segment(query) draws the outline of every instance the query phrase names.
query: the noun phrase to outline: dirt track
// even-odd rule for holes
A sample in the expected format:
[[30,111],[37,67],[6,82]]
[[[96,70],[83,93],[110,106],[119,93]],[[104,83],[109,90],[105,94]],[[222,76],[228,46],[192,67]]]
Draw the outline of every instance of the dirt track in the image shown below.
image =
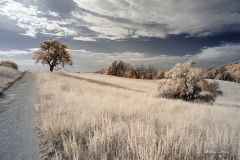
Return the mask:
[[20,80],[16,81],[14,85],[13,85],[2,94],[0,96],[0,160],[32,160],[40,158],[40,153],[38,145],[38,140],[36,128],[35,123],[36,114],[34,109],[35,79],[32,73],[26,72]]

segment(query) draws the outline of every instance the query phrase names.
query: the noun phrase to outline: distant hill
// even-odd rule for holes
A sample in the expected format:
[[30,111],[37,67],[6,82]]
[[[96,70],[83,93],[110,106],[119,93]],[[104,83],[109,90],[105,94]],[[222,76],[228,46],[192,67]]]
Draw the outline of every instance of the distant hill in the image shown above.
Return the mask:
[[215,68],[211,68],[204,70],[204,78],[209,79],[215,79],[220,80],[231,81],[240,83],[240,61],[235,62],[229,63],[219,67]]

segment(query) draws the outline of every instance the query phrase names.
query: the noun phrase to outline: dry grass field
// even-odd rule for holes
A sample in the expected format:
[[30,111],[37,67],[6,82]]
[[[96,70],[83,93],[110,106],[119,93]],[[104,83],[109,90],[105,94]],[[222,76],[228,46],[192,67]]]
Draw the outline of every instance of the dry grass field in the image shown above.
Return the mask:
[[[106,86],[67,76],[62,73],[39,72],[35,72],[37,79],[37,99],[36,109],[38,113],[38,125],[44,140],[46,159],[77,159],[128,160],[142,160],[181,159],[240,159],[240,109],[236,107],[232,107],[201,104],[194,104],[181,101],[156,98],[150,94],[148,86],[150,82],[140,81],[138,82],[131,79],[120,80],[112,76],[110,81],[118,81],[133,90],[141,90],[146,92],[138,92],[110,86]],[[99,74],[99,81],[103,81]]]
[[8,67],[0,66],[0,93],[5,89],[17,79],[21,77],[22,76],[22,72],[19,71]]
[[102,74],[86,73],[66,73],[66,75],[74,76],[88,80],[92,80],[96,81],[110,84],[115,85],[121,87],[128,88],[129,90],[133,90],[143,92],[153,93],[152,92],[157,89],[156,88],[157,80],[151,80],[133,79],[125,78],[113,76],[106,75]]

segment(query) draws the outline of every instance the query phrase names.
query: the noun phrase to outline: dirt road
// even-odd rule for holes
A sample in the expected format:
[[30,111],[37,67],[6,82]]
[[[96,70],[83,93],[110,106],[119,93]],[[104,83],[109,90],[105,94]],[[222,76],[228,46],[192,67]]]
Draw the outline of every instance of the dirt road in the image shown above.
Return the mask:
[[16,81],[16,83],[4,92],[0,97],[0,160],[34,160],[40,158],[40,153],[38,145],[38,137],[35,125],[36,114],[34,109],[35,79],[32,73],[26,72],[20,80]]

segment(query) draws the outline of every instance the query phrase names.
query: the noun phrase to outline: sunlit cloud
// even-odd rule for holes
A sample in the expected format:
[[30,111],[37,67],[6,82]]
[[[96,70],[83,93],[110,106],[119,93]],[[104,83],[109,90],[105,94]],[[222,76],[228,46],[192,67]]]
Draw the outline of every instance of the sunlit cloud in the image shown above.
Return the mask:
[[60,20],[49,19],[49,15],[53,17],[60,17],[57,13],[50,11],[47,13],[45,13],[39,10],[40,9],[36,6],[31,6],[27,7],[20,3],[12,0],[3,0],[0,4],[0,14],[6,16],[12,20],[16,21],[17,26],[26,30],[25,33],[20,33],[20,34],[36,38],[37,34],[38,33],[45,34],[49,33],[49,32],[58,36],[73,36],[77,35],[78,31],[72,28],[67,27],[67,24],[68,25],[74,22],[73,21],[69,19],[65,19],[64,21]]

